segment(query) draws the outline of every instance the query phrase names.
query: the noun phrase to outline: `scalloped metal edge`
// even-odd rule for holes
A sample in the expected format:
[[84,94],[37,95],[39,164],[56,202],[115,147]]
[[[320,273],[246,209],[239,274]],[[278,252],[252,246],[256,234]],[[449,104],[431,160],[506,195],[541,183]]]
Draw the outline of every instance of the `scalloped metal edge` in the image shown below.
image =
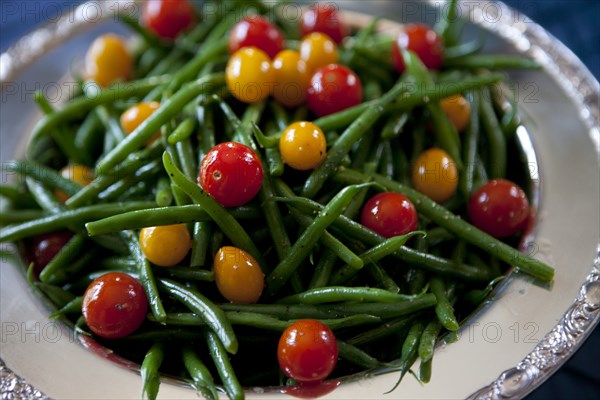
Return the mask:
[[[579,296],[566,312],[561,320],[516,367],[503,372],[496,381],[472,394],[468,399],[484,399],[488,400],[522,398],[536,388],[561,366],[577,349],[589,335],[600,320],[600,242],[591,272],[581,287]],[[482,18],[483,12],[469,12],[471,22],[495,33],[513,43],[516,47],[543,64],[552,75],[568,78],[556,80],[581,109],[581,117],[588,127],[591,138],[600,154],[600,85],[578,58],[559,41],[535,23],[515,24],[515,12],[502,3],[494,2],[497,7],[486,7],[486,14],[492,10],[494,23]],[[86,2],[76,8],[74,12],[25,36],[0,56],[0,84],[10,81],[24,68],[67,39],[90,26],[90,21],[83,12],[92,4],[100,11],[101,19],[114,14],[114,10],[120,10],[131,5],[132,1],[122,0],[104,2]],[[0,359],[0,392],[5,399],[18,398],[47,399],[48,397],[11,371]],[[481,11],[483,7],[479,4],[473,9]],[[429,0],[433,4],[439,7],[439,1]]]

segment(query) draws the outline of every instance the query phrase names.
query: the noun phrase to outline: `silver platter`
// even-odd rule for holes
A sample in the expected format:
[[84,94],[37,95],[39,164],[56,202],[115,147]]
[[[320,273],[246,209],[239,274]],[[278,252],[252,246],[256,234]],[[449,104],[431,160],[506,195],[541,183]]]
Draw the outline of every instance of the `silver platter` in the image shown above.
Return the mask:
[[[461,11],[476,25],[492,33],[487,48],[493,52],[527,54],[544,65],[544,71],[513,73],[511,77],[516,100],[524,113],[528,130],[539,162],[531,167],[537,175],[541,195],[537,226],[531,248],[536,256],[557,268],[553,287],[541,287],[527,277],[512,273],[509,280],[461,331],[458,342],[440,346],[435,357],[432,382],[423,386],[411,379],[405,379],[399,389],[387,395],[382,395],[395,384],[396,374],[369,377],[343,384],[324,399],[433,399],[466,398],[499,399],[522,398],[538,386],[562,365],[584,341],[600,320],[600,113],[599,84],[570,50],[525,16],[497,2],[465,2]],[[1,319],[0,356],[0,391],[3,398],[58,398],[86,399],[109,398],[139,398],[141,392],[139,375],[127,365],[106,362],[107,353],[95,354],[85,349],[68,328],[47,319],[48,310],[29,286],[10,256],[15,248],[4,246],[0,276],[0,313]],[[0,160],[3,164],[20,154],[32,125],[40,116],[31,100],[31,94],[40,88],[52,101],[66,97],[73,83],[61,79],[97,35],[109,31],[125,32],[114,22],[114,12],[134,12],[138,4],[126,1],[91,1],[72,9],[65,15],[26,36],[0,57],[1,108],[0,113]],[[340,8],[347,10],[347,19],[359,24],[367,17],[351,11],[421,20],[434,17],[429,4],[412,1],[339,1]],[[198,398],[191,388],[169,381],[161,386],[159,397],[167,399]],[[256,389],[248,391],[248,399],[288,399],[288,395]],[[444,7],[441,1],[430,1],[435,6]],[[2,180],[12,179],[2,170]],[[397,29],[386,21],[385,29]]]

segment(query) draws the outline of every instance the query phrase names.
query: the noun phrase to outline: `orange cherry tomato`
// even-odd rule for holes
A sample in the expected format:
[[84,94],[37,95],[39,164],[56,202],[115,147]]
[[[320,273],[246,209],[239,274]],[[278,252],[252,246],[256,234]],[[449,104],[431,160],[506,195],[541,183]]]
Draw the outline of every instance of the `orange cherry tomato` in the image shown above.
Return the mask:
[[471,111],[469,102],[461,95],[455,95],[443,99],[439,102],[442,109],[454,126],[458,132],[462,131],[469,125]]
[[[69,164],[61,169],[60,173],[63,177],[71,180],[83,186],[87,186],[94,178],[94,171],[88,167],[78,164]],[[69,197],[66,193],[65,193],[56,189],[55,194],[57,198],[61,203],[65,203]]]
[[264,287],[264,275],[257,261],[248,253],[238,248],[231,246],[225,246],[219,249],[215,257],[214,264],[215,282],[220,293],[228,300],[234,303],[248,304],[257,302],[261,295]]
[[282,159],[286,164],[295,169],[300,170],[309,170],[317,167],[326,158],[327,145],[325,136],[319,127],[310,122],[300,121],[289,125],[284,131],[279,142],[279,147]]
[[[120,122],[125,133],[130,134],[151,115],[160,108],[160,103],[152,101],[154,102],[144,102],[136,104],[127,109],[120,117]],[[146,145],[150,145],[156,140],[160,138],[160,132],[158,132],[147,141]]]
[[318,69],[329,64],[336,64],[338,61],[338,50],[336,44],[330,37],[323,33],[317,32],[313,32],[303,38],[300,45],[300,58],[305,61],[308,71],[311,74]]
[[242,102],[249,103],[253,103],[263,101],[270,95],[276,80],[274,71],[271,64],[271,60],[265,52],[255,47],[243,47],[234,53],[230,58],[226,67],[226,80],[227,86],[232,95]]
[[305,101],[307,88],[310,77],[305,62],[300,59],[300,52],[292,50],[285,50],[278,53],[275,57],[272,64],[275,74],[276,85],[274,86],[273,93],[274,98],[281,104],[287,107],[295,107],[301,104]]
[[133,68],[133,59],[123,41],[119,36],[112,34],[107,34],[97,38],[92,44],[88,50],[85,59],[85,74],[87,78],[96,81],[101,87],[105,87],[117,81],[125,81],[131,76]]
[[191,238],[187,228],[184,224],[171,225],[143,228],[140,232],[139,240],[142,251],[147,259],[154,264],[164,267],[168,267],[176,265],[184,259],[188,253],[191,246]]
[[415,189],[439,203],[445,202],[453,196],[456,191],[458,183],[458,171],[455,162],[444,150],[437,148],[433,148],[424,152],[418,157],[412,170],[412,182]]

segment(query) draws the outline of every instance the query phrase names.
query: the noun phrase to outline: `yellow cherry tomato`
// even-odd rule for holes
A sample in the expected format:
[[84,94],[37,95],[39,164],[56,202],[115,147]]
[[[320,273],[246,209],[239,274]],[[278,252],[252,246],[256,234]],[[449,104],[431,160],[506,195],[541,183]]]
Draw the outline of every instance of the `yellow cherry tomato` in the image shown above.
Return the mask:
[[338,61],[338,50],[336,44],[330,37],[325,34],[317,32],[313,32],[302,39],[300,46],[300,58],[306,62],[307,68],[311,75],[319,68],[323,67],[329,64],[336,64]]
[[[88,185],[94,178],[94,171],[88,167],[78,164],[69,164],[61,169],[60,173],[63,177],[71,180],[83,186]],[[57,199],[64,204],[69,197],[66,193],[56,190],[55,193]]]
[[226,80],[227,86],[232,95],[242,102],[249,103],[255,103],[265,100],[271,93],[272,89],[275,84],[275,74],[271,64],[271,60],[265,52],[255,47],[243,47],[235,52],[230,58],[226,67]]
[[[160,107],[160,103],[156,102],[144,102],[136,104],[129,108],[121,115],[120,120],[121,125],[126,134],[130,134],[144,121]],[[149,139],[146,144],[149,145],[160,137],[160,132],[157,132],[154,136]]]
[[117,81],[125,81],[131,76],[133,68],[133,59],[123,41],[119,36],[112,34],[106,34],[97,38],[92,44],[86,53],[85,62],[85,73],[88,79],[96,81],[100,86],[105,87]]
[[295,107],[301,104],[305,101],[307,88],[310,77],[305,62],[300,59],[300,52],[292,50],[283,50],[277,54],[273,61],[272,65],[275,73],[275,79],[276,83],[273,90],[273,96],[279,103],[287,107]]
[[443,99],[440,102],[442,109],[448,117],[454,126],[459,132],[464,130],[469,125],[471,111],[469,102],[461,95],[454,95]]
[[320,128],[311,122],[302,121],[293,123],[286,128],[282,134],[279,143],[279,147],[282,159],[286,164],[295,169],[300,170],[309,170],[317,167],[326,158],[327,145],[325,136]]
[[412,170],[412,182],[415,189],[439,203],[446,202],[456,191],[458,180],[458,171],[455,162],[444,150],[437,148],[433,148],[424,152],[418,157]]
[[220,293],[228,300],[234,303],[241,303],[248,304],[257,302],[261,295],[264,287],[264,275],[257,261],[248,253],[238,248],[230,246],[224,246],[219,249],[215,257],[214,266],[215,282]]
[[171,225],[143,228],[140,232],[139,238],[142,251],[147,259],[154,264],[164,267],[168,267],[176,265],[184,259],[188,253],[191,246],[191,238],[187,228],[184,224]]

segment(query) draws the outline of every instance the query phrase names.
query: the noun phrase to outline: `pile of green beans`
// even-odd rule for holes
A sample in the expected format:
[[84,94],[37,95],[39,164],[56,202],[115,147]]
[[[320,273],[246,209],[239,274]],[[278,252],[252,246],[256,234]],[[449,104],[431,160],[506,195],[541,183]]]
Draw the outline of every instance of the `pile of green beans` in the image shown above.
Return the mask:
[[[320,118],[313,118],[304,105],[290,111],[272,100],[248,105],[235,101],[224,88],[227,47],[223,39],[236,20],[227,13],[239,2],[232,2],[172,43],[154,41],[150,32],[129,16],[120,19],[141,38],[134,81],[114,84],[89,97],[84,91],[56,110],[39,92],[34,98],[45,114],[33,130],[26,159],[5,163],[2,170],[16,179],[0,188],[11,210],[0,214],[0,241],[30,246],[36,236],[69,229],[74,235],[38,276],[28,265],[28,279],[57,306],[50,317],[72,322],[78,331],[91,335],[81,315],[83,293],[92,280],[110,271],[126,272],[140,281],[148,297],[149,315],[135,334],[116,340],[96,338],[101,344],[140,364],[143,397],[157,397],[161,373],[182,378],[208,399],[216,399],[222,389],[232,399],[244,398],[243,386],[292,385],[277,368],[278,335],[297,319],[318,319],[335,331],[340,359],[331,379],[375,368],[399,371],[400,380],[420,358],[418,380],[429,382],[436,344],[449,332],[456,332],[511,269],[551,283],[554,269],[516,250],[520,237],[497,240],[468,224],[465,211],[469,196],[490,178],[508,178],[528,188],[527,165],[509,166],[507,160],[517,149],[514,132],[518,126],[515,105],[506,113],[495,87],[504,77],[489,70],[540,67],[526,58],[478,54],[481,41],[460,44],[457,25],[444,23],[437,27],[449,47],[443,71],[429,72],[413,53],[405,52],[406,74],[394,73],[389,56],[390,37],[377,32],[378,20],[355,32],[340,45],[340,58],[358,74],[366,90],[363,104]],[[245,206],[224,208],[197,184],[198,169],[204,155],[217,143],[234,140],[247,145],[259,155],[265,174],[259,194]],[[243,249],[256,259],[265,275],[265,289],[258,304],[228,304],[216,289],[213,262],[217,250],[226,244]],[[368,197],[383,191],[402,193],[414,203],[419,214],[418,231],[387,239],[359,224],[359,213]],[[410,186],[410,166],[422,151],[432,147],[441,147],[454,158],[460,175],[457,193],[445,204],[439,205]],[[283,163],[278,147],[280,133],[289,123],[303,119],[312,120],[329,138],[325,161],[311,172],[292,171]],[[172,269],[154,266],[144,256],[137,236],[141,228],[186,223],[193,243],[189,256]],[[126,136],[118,121],[120,109],[143,100],[161,100],[161,107],[133,132]],[[472,109],[468,128],[459,136],[439,105],[439,99],[456,94],[465,95]],[[92,182],[84,187],[60,175],[58,169],[75,162],[96,170]],[[260,13],[272,13],[273,9],[259,1],[251,2]],[[157,131],[163,133],[159,141],[144,146]],[[57,199],[57,190],[70,196],[64,204]]]

